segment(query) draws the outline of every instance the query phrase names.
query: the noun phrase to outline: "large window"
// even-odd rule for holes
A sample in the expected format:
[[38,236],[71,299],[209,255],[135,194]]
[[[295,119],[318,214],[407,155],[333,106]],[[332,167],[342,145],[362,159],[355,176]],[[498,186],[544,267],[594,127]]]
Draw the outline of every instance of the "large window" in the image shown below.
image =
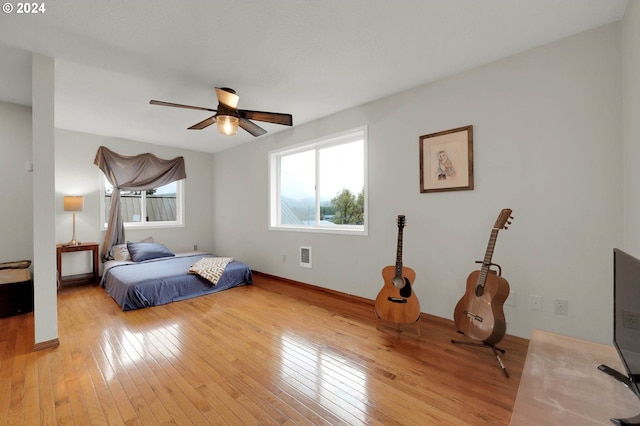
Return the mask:
[[[121,191],[121,213],[125,228],[164,227],[174,227],[183,225],[183,212],[184,208],[183,195],[183,179],[154,189],[142,191]],[[114,189],[101,172],[103,208],[101,210],[101,222],[103,229],[106,229],[112,194]]]
[[363,234],[367,234],[366,139],[366,127],[357,129],[270,153],[270,229],[276,229]]

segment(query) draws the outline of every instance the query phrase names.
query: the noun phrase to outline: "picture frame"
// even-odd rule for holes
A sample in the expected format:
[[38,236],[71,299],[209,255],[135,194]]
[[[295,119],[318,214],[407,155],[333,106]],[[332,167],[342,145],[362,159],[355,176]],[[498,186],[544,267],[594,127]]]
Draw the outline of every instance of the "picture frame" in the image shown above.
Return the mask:
[[420,136],[419,141],[420,171],[420,193],[452,191],[473,190],[474,186],[473,171],[473,125],[462,127]]

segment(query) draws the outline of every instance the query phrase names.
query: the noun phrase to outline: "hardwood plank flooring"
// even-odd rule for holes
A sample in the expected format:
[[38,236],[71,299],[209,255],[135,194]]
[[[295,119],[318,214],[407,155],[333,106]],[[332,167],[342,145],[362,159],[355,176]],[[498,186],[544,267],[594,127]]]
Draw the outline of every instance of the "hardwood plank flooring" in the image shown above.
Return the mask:
[[396,328],[385,324],[377,331],[373,302],[255,273],[253,285],[157,307],[125,312],[99,287],[91,285],[63,288],[58,295],[60,346],[33,352],[33,313],[0,319],[0,424],[154,425],[158,424],[337,425],[449,425],[509,424],[529,341],[507,335],[499,345],[507,351],[502,357],[511,377],[505,377],[490,349],[451,344],[450,339],[462,339],[452,321],[423,314],[420,323],[421,337],[412,325]]

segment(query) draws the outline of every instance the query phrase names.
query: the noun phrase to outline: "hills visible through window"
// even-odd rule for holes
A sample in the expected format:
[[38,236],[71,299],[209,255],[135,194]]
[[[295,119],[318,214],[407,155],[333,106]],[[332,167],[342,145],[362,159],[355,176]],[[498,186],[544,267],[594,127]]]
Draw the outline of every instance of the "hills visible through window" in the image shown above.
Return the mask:
[[366,129],[360,128],[355,130],[321,139],[280,151],[270,153],[271,177],[271,228],[366,233]]

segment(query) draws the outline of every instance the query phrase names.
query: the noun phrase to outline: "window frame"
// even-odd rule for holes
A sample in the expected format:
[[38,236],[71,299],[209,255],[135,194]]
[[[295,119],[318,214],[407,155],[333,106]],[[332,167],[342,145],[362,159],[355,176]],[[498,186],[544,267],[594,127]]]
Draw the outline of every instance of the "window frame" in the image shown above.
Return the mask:
[[[364,236],[368,236],[368,130],[366,125],[334,134],[268,152],[269,192],[269,204],[268,229],[278,231],[290,231]],[[294,225],[281,223],[280,158],[290,155],[314,150],[316,159],[315,182],[315,198],[316,222],[320,216],[320,196],[317,187],[320,172],[317,166],[318,156],[318,150],[354,142],[361,139],[363,143],[363,180],[364,210],[363,215],[364,225],[351,225],[337,224],[325,225],[320,224],[310,225]]]
[[[140,222],[123,222],[125,229],[141,229],[174,228],[180,228],[185,226],[184,220],[185,214],[185,179],[176,181],[176,221],[160,221],[146,222],[146,215],[143,214],[146,210],[146,191],[142,189],[140,201],[142,213]],[[100,231],[106,231],[107,227],[106,199],[105,194],[107,180],[105,175],[100,170],[99,174],[100,188]]]

